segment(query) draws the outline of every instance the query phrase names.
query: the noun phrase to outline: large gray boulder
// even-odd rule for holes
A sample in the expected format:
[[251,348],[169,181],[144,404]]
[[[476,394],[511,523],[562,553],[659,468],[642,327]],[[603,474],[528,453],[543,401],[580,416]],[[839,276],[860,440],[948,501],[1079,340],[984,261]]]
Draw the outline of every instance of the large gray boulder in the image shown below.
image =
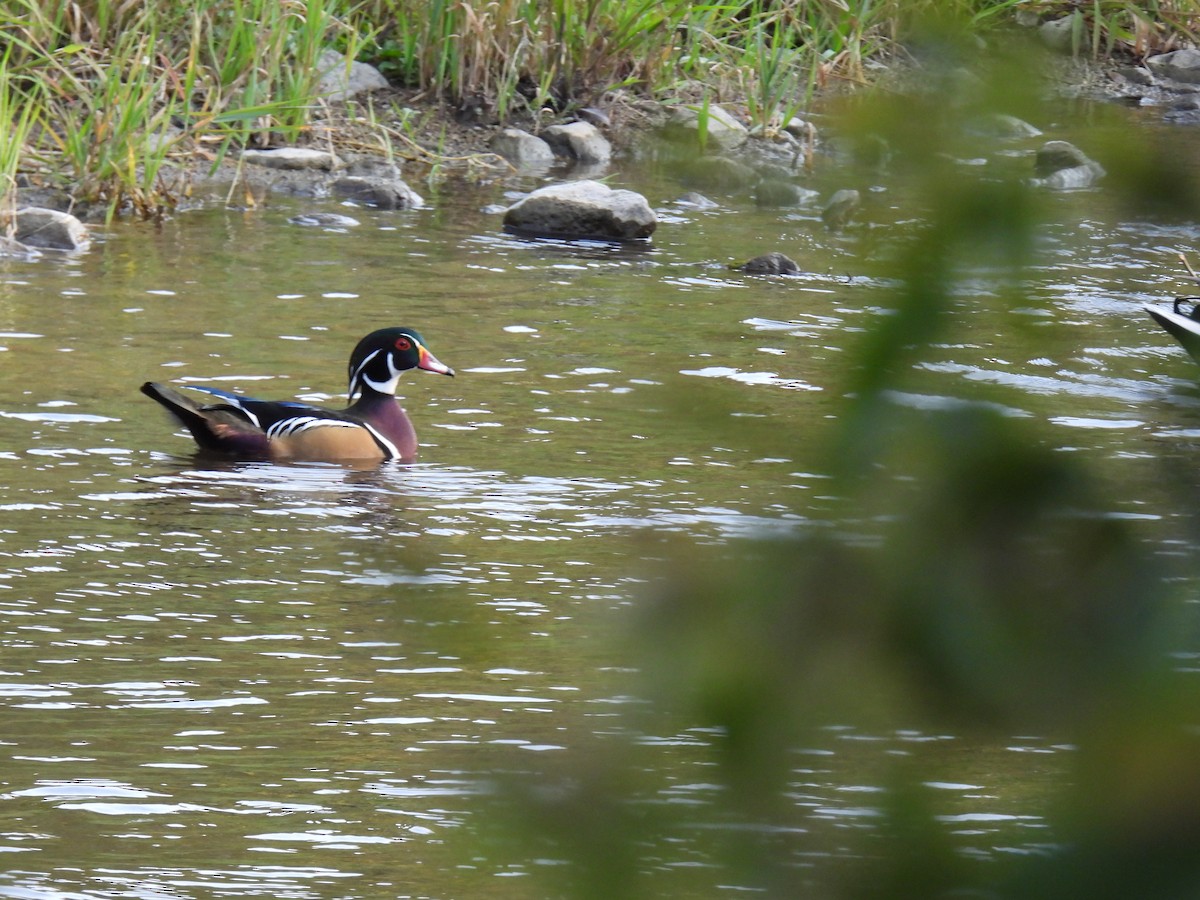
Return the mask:
[[549,169],[555,163],[555,155],[549,144],[541,138],[520,129],[508,127],[501,130],[491,139],[490,148],[493,152],[502,157],[520,171],[540,173]]
[[556,155],[568,157],[586,165],[606,164],[611,161],[612,151],[611,144],[592,123],[581,121],[571,123],[550,125],[542,133],[543,138]]
[[1151,57],[1146,60],[1146,64],[1152,73],[1159,76],[1186,83],[1200,83],[1200,50],[1190,49],[1183,49]]
[[66,212],[38,207],[26,207],[16,211],[14,219],[15,230],[11,237],[26,247],[73,251],[85,249],[91,243],[86,227],[78,218]]
[[534,191],[505,211],[504,226],[511,231],[533,235],[625,241],[649,238],[657,226],[657,218],[646,199],[640,194],[629,190],[613,189],[597,181],[584,180],[548,186]]
[[320,75],[317,91],[320,95],[332,100],[346,100],[359,94],[389,88],[386,78],[372,65],[357,61],[347,62],[345,55],[326,49],[317,59],[316,68]]

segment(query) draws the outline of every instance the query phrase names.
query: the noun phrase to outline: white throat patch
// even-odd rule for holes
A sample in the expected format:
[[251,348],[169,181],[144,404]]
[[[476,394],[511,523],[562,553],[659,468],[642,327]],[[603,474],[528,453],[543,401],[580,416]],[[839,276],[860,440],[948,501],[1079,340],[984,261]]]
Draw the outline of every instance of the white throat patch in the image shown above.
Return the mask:
[[386,359],[390,376],[387,380],[380,382],[375,381],[367,377],[363,372],[379,353],[386,351],[376,350],[367,356],[353,373],[350,380],[351,388],[351,398],[361,391],[356,387],[360,384],[365,385],[380,393],[394,396],[397,389],[402,370],[398,370],[394,367],[391,355],[387,355]]

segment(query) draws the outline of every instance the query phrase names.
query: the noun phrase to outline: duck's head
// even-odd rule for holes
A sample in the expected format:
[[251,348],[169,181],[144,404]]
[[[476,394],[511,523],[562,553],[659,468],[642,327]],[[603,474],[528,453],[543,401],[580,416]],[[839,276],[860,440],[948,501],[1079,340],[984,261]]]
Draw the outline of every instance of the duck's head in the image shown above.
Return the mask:
[[390,395],[395,395],[400,375],[405,371],[416,368],[436,373],[453,376],[453,370],[436,359],[425,347],[423,338],[414,330],[401,327],[392,327],[375,331],[360,340],[351,355],[349,363],[349,395],[351,400],[367,391]]

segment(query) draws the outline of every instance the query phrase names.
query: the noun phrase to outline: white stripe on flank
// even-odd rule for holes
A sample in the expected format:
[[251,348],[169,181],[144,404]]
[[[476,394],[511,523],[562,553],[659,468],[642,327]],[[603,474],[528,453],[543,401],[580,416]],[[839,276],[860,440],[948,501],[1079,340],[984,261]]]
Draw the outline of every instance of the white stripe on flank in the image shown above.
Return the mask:
[[330,427],[356,428],[361,427],[358,423],[334,419],[310,416],[298,416],[280,420],[266,429],[266,434],[271,438],[284,437],[289,437],[313,428]]
[[325,427],[363,429],[367,431],[379,445],[389,459],[400,458],[401,454],[396,445],[386,438],[375,428],[369,424],[314,416],[297,416],[278,421],[266,430],[267,436],[272,439],[288,438],[313,429]]
[[401,457],[400,451],[391,441],[386,438],[375,428],[367,423],[363,423],[363,427],[369,432],[385,451],[388,455],[388,459],[397,459]]

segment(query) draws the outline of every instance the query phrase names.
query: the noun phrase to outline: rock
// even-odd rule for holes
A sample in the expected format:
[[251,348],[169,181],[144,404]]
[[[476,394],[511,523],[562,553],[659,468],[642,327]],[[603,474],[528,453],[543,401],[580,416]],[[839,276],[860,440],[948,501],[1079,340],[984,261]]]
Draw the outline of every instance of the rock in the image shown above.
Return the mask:
[[1059,170],[1085,165],[1088,161],[1087,157],[1075,146],[1065,141],[1049,141],[1038,150],[1035,159],[1035,175],[1043,177]]
[[555,160],[554,152],[547,142],[536,136],[517,128],[504,128],[493,137],[490,143],[490,149],[520,170],[525,171],[543,172],[552,166]]
[[42,255],[39,251],[31,247],[27,246],[12,238],[0,235],[0,258],[34,259]]
[[707,209],[716,208],[718,204],[702,194],[693,191],[689,191],[680,196],[675,202],[679,205],[692,207],[698,209]]
[[344,55],[332,50],[324,50],[316,62],[316,70],[321,73],[317,89],[317,93],[331,100],[346,100],[359,94],[388,88],[389,84],[384,76],[372,65],[356,61],[350,61],[348,66]]
[[808,121],[798,117],[792,117],[784,126],[784,132],[794,137],[807,139],[811,137],[815,136],[815,127]]
[[773,252],[753,258],[739,267],[740,271],[750,274],[765,275],[797,275],[801,273],[799,266],[792,259],[780,252]]
[[679,178],[687,185],[707,190],[715,190],[727,192],[749,190],[759,179],[758,172],[744,163],[721,156],[704,156],[681,162],[678,171]]
[[584,180],[548,186],[534,191],[505,211],[504,225],[507,229],[521,233],[550,236],[624,241],[648,238],[657,227],[657,217],[642,194],[627,190],[615,190],[598,181]]
[[993,113],[981,117],[972,122],[969,127],[972,132],[986,136],[1007,139],[1029,138],[1039,136],[1043,133],[1031,124],[1014,116],[998,113]]
[[1200,50],[1190,49],[1183,49],[1162,54],[1149,58],[1145,61],[1147,66],[1153,74],[1185,83],[1200,83]]
[[307,169],[315,169],[331,171],[338,166],[339,160],[331,152],[307,148],[286,147],[266,150],[249,149],[242,151],[241,158],[245,162],[270,168],[290,170]]
[[23,176],[17,175],[17,187],[19,191],[19,196],[24,206],[35,207],[57,210],[64,212],[72,212],[76,204],[70,193],[57,188],[29,183]]
[[1163,120],[1177,124],[1195,124],[1200,123],[1200,98],[1190,97],[1173,102],[1169,109],[1163,113]]
[[287,170],[270,181],[265,186],[270,193],[294,198],[321,199],[329,197],[329,187],[327,178],[317,176],[312,173],[317,170]]
[[317,212],[300,214],[289,218],[287,222],[297,225],[311,227],[336,228],[341,229],[360,225],[359,221],[349,216],[333,213]]
[[848,223],[860,205],[861,197],[857,190],[849,189],[844,189],[836,192],[830,199],[822,211],[822,219],[831,231],[841,231]]
[[597,127],[606,128],[611,127],[611,120],[605,112],[595,107],[583,107],[577,110],[577,114],[580,120],[587,122]]
[[90,242],[86,228],[82,222],[73,215],[61,211],[37,207],[25,207],[15,213],[15,230],[11,237],[27,247],[73,251],[85,249]]
[[388,210],[419,208],[423,206],[423,198],[414,191],[402,179],[383,176],[365,175],[348,175],[338,178],[330,187],[336,196],[365,206]]
[[1119,75],[1132,84],[1140,86],[1149,87],[1154,85],[1155,79],[1153,73],[1147,68],[1140,66],[1129,66],[1125,67],[1120,67],[1116,70]]
[[1073,145],[1064,141],[1050,141],[1043,145],[1037,152],[1035,159],[1035,175],[1031,183],[1036,186],[1056,190],[1069,190],[1090,187],[1106,173],[1103,167],[1089,158]]
[[710,105],[706,108],[699,106],[680,106],[675,109],[667,125],[667,135],[696,143],[700,142],[701,119],[706,120],[704,145],[714,145],[717,150],[731,150],[740,147],[748,138],[748,132],[744,125],[719,105]]
[[585,164],[606,164],[611,161],[612,151],[611,145],[593,124],[582,121],[563,124],[558,124],[547,127],[543,133],[543,138],[556,155],[569,157]]
[[1068,53],[1072,52],[1075,39],[1076,17],[1072,14],[1059,19],[1047,21],[1040,26],[1038,33],[1040,39],[1044,45],[1054,50]]
[[343,175],[348,176],[371,177],[399,180],[402,178],[401,168],[389,159],[367,155],[352,159],[347,165]]
[[805,188],[790,181],[780,179],[768,178],[759,182],[755,189],[755,203],[761,207],[788,207],[801,206],[815,201],[819,195],[817,191]]

